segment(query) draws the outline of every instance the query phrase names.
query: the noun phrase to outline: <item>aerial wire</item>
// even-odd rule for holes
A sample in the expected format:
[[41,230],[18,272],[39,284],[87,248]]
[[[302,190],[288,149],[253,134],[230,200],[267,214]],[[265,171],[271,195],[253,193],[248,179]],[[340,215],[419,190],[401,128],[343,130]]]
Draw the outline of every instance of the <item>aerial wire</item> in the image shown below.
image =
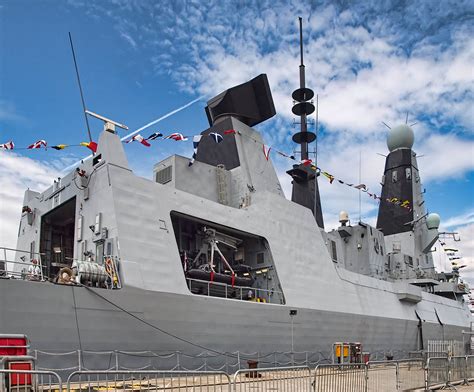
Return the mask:
[[85,103],[80,77],[74,49],[71,33],[69,31],[69,39],[72,53],[73,57],[78,84],[80,92],[81,99],[83,110],[84,115],[88,133],[89,141],[92,142],[92,138],[89,124],[88,119],[86,112],[86,108]]

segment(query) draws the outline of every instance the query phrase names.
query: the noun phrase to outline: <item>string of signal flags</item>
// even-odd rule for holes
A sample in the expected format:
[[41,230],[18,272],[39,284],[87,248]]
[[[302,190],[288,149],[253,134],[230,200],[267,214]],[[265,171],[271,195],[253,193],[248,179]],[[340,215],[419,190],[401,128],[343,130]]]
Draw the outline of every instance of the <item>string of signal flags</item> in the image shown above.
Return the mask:
[[[384,201],[396,205],[409,211],[413,210],[408,200],[401,200],[395,197],[384,199],[375,193],[369,191],[369,188],[364,184],[357,184],[344,181],[338,178],[314,164],[311,159],[307,159],[300,161],[296,159],[294,155],[288,154],[277,149],[273,146],[269,146],[250,136],[242,134],[242,132],[231,129],[221,132],[223,133],[212,132],[206,135],[202,135],[186,136],[181,133],[177,132],[172,133],[166,136],[159,132],[155,132],[145,138],[140,133],[123,142],[129,144],[136,141],[146,147],[150,147],[152,141],[163,140],[187,141],[192,137],[193,145],[193,154],[188,166],[192,166],[197,155],[199,145],[203,137],[209,137],[217,144],[221,143],[226,136],[237,135],[248,138],[261,145],[264,157],[268,161],[272,151],[284,157],[309,168],[317,173],[327,178],[331,185],[335,182],[358,190],[365,193],[370,198],[379,202]],[[63,150],[70,147],[81,146],[86,147],[95,153],[97,150],[97,143],[93,141],[76,144],[60,144],[49,146],[45,140],[41,139],[33,143],[26,147],[17,148],[12,140],[8,142],[0,145],[0,150],[27,150],[46,149],[51,148],[55,150]]]

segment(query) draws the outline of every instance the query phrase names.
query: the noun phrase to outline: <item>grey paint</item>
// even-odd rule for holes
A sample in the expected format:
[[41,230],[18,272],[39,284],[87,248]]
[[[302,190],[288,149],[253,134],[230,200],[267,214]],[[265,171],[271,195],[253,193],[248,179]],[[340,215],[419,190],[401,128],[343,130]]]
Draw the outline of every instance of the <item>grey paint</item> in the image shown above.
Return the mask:
[[[369,252],[358,261],[367,264],[367,273],[346,267],[355,256],[348,250],[344,263],[334,263],[329,255],[327,239],[335,234],[327,235],[319,229],[311,211],[285,199],[272,164],[264,158],[260,145],[250,138],[262,139],[255,131],[234,119],[233,126],[249,138],[237,134],[236,140],[241,166],[229,171],[230,202],[227,206],[216,202],[210,166],[197,161],[187,172],[180,157],[170,159],[175,165],[174,182],[164,185],[136,176],[130,171],[118,136],[105,131],[99,139],[99,152],[103,161],[93,169],[91,161],[81,165],[91,177],[87,193],[74,185],[77,180],[72,172],[61,180],[61,203],[76,196],[76,218],[83,216],[82,240],[87,240],[89,250],[97,239],[89,229],[99,212],[102,217],[102,226],[108,228],[108,238],[114,241],[114,255],[120,258],[121,275],[124,287],[119,290],[94,289],[103,296],[159,327],[210,349],[270,352],[290,350],[289,336],[290,330],[289,309],[298,309],[295,331],[295,350],[328,351],[334,341],[362,341],[368,350],[398,349],[407,351],[417,349],[418,319],[414,310],[424,315],[423,334],[425,340],[441,338],[435,309],[443,318],[445,338],[462,340],[461,330],[469,327],[470,314],[465,304],[432,294],[415,287],[405,290],[385,276],[373,275],[380,260]],[[158,332],[108,304],[85,288],[26,281],[0,279],[0,331],[7,333],[28,333],[34,348],[70,350],[79,348],[76,310],[82,349],[149,349],[194,351],[198,349]],[[170,216],[172,210],[267,238],[286,301],[285,305],[267,304],[192,295],[186,285]],[[47,197],[55,190],[51,188],[41,194],[28,193],[26,202],[39,213],[31,226],[23,221],[18,243],[18,249],[28,249],[29,240],[38,239],[41,216],[52,208],[52,200]],[[79,257],[81,244],[75,231],[75,254]],[[420,298],[418,302],[399,298],[404,294]],[[189,172],[197,177],[202,174],[205,181],[194,181]]]

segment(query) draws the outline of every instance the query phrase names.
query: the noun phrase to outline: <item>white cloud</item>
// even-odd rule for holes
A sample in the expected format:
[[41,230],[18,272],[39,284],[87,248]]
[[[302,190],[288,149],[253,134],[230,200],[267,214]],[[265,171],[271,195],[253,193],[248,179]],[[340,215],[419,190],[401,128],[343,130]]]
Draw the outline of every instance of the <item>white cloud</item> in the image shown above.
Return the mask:
[[474,224],[474,210],[469,210],[463,214],[452,217],[451,217],[447,220],[441,222],[441,229],[445,229],[446,228],[448,230],[453,228],[460,227],[471,224]]
[[47,164],[36,161],[29,158],[20,156],[12,152],[4,152],[0,151],[0,183],[4,184],[0,190],[0,246],[16,248],[17,233],[23,200],[23,194],[27,188],[34,190],[41,191],[50,186],[54,178],[58,177],[58,171],[51,166]]

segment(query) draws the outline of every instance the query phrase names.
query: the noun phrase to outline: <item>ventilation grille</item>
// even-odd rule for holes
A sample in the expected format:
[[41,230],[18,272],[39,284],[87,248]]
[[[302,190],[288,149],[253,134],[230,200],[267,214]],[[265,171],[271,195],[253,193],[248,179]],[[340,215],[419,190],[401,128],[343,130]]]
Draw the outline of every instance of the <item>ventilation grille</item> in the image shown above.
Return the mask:
[[156,182],[160,183],[161,184],[165,184],[171,181],[172,179],[172,166],[169,166],[157,172],[156,173]]

